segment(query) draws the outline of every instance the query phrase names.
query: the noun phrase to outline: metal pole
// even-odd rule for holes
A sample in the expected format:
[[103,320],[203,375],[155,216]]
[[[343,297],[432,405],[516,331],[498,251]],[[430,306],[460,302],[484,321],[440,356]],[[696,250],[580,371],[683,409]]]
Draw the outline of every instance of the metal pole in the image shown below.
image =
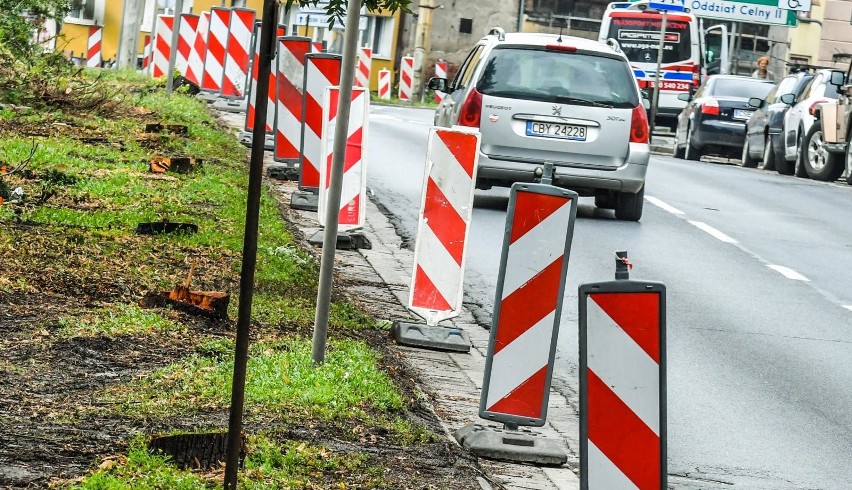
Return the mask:
[[361,5],[361,0],[349,0],[347,13],[339,96],[334,137],[333,155],[326,213],[317,303],[313,337],[312,358],[317,365],[324,362],[333,276],[334,261],[336,249],[343,171],[349,123],[354,75],[359,33],[358,27]]
[[123,5],[121,21],[119,33],[119,45],[116,54],[116,59],[115,68],[118,69],[123,68],[123,59],[122,52],[125,48],[125,46],[128,41],[125,37],[125,25],[127,18],[128,10],[133,3],[133,0],[124,0]]
[[661,66],[663,58],[665,37],[667,20],[667,11],[663,10],[662,14],[660,36],[656,69],[656,77],[651,108],[651,112],[649,124],[651,135],[655,130],[656,122],[655,121],[657,113],[661,80]]
[[517,32],[523,32],[523,18],[524,12],[525,0],[519,0],[518,14],[517,25]]
[[[152,22],[150,30],[151,42],[151,46],[149,54],[150,57],[153,58],[153,54],[156,44],[156,37],[158,10],[158,0],[152,0]],[[153,77],[153,63],[149,62],[147,73]]]
[[167,96],[171,96],[173,90],[174,76],[174,72],[177,54],[179,39],[179,33],[181,21],[181,16],[183,9],[183,0],[176,0],[171,40],[170,53],[168,67],[166,91]]
[[[227,447],[224,489],[236,489],[241,440],[245,385],[250,334],[250,327],[257,249],[259,213],[263,168],[264,144],[254,144],[251,149],[249,182],[241,273],[238,315],[236,330],[235,355],[229,423],[227,437]],[[269,77],[274,48],[277,0],[264,0],[261,33],[261,44],[256,94],[267,94],[269,87]],[[265,137],[265,124],[268,107],[268,98],[260,95],[255,102],[253,141],[262,142]]]

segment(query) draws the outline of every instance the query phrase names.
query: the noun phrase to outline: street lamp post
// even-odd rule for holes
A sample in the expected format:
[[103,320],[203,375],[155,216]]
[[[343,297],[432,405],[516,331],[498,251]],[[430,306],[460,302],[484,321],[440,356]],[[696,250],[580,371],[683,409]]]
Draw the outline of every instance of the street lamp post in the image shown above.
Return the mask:
[[424,73],[424,68],[428,55],[431,51],[431,41],[432,11],[436,9],[443,9],[444,5],[432,5],[432,0],[422,0],[419,6],[415,35],[414,62],[414,81],[417,97],[421,102],[424,100],[425,92],[425,84],[423,83]]

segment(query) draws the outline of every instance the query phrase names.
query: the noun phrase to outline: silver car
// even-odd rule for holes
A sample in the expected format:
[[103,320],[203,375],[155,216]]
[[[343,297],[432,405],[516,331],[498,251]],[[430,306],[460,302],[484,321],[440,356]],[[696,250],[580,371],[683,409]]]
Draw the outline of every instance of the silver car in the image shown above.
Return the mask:
[[540,179],[545,161],[555,164],[554,185],[574,190],[582,196],[594,196],[596,206],[615,210],[616,219],[636,221],[641,218],[646,170],[649,159],[649,134],[646,110],[628,61],[615,43],[605,44],[581,38],[534,33],[507,33],[495,28],[475,45],[452,81],[435,77],[428,83],[431,89],[448,93],[436,111],[435,125],[447,127],[457,125],[478,127],[482,135],[477,187],[510,186],[515,182],[533,182]]

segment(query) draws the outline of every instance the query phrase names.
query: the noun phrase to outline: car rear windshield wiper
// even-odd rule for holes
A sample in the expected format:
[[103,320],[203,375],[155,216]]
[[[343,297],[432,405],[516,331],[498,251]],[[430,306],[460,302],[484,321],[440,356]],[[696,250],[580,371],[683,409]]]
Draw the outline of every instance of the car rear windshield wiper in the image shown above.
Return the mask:
[[556,102],[570,104],[574,104],[587,105],[597,107],[613,108],[615,104],[611,102],[607,102],[595,101],[581,98],[562,96],[553,96]]

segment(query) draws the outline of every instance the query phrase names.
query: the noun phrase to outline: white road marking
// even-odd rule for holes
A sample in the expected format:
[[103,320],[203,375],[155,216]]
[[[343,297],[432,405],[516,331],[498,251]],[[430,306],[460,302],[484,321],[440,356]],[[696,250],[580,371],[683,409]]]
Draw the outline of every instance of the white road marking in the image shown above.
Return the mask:
[[730,243],[737,243],[737,241],[729,236],[705,223],[697,221],[693,221],[689,220],[688,222],[698,228],[714,237],[723,242]]
[[809,282],[809,279],[795,271],[787,267],[782,266],[778,265],[773,265],[769,264],[768,267],[780,273],[789,279],[807,282]]
[[848,310],[852,311],[852,305],[841,305]]
[[659,199],[652,196],[645,196],[645,199],[652,204],[672,214],[679,215],[683,215],[684,212],[666,203]]

